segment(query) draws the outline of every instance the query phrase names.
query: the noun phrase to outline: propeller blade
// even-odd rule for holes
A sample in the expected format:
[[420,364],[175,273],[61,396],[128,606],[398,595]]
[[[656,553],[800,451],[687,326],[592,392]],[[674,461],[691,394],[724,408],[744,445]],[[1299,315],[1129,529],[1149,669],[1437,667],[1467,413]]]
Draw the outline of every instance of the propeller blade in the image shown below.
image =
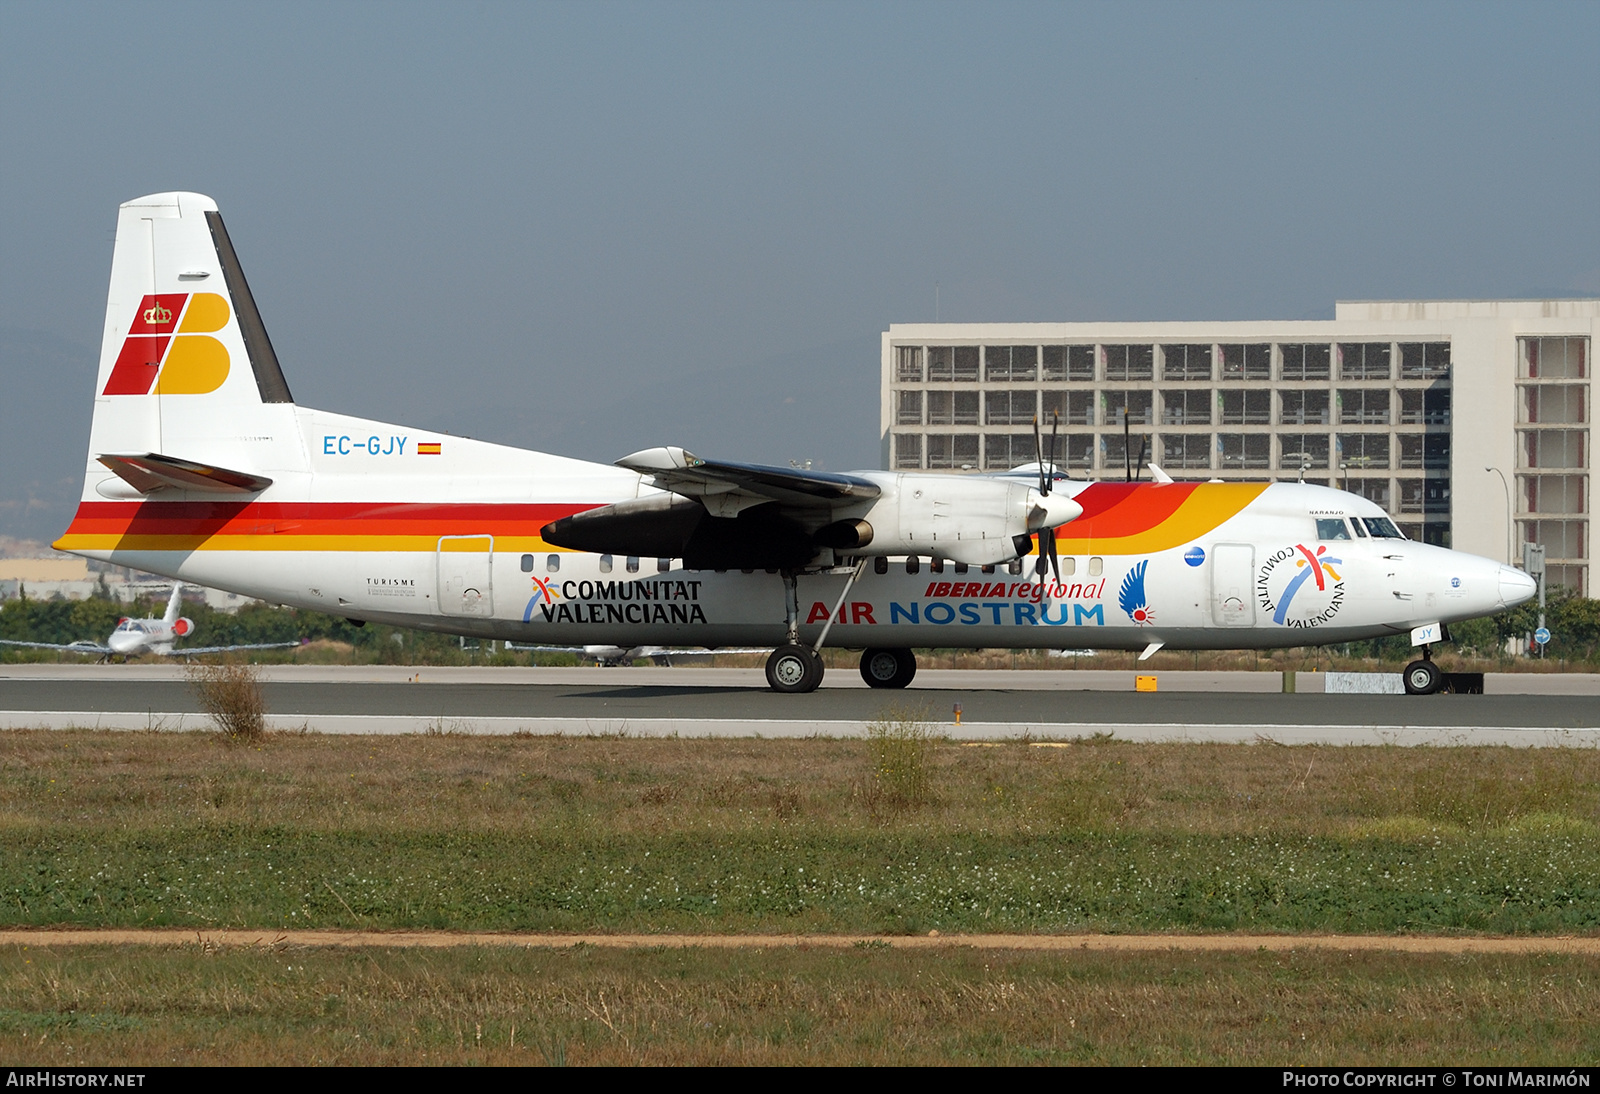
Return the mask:
[[1052,411],[1052,434],[1049,455],[1049,477],[1047,481],[1048,488],[1041,492],[1047,496],[1053,486],[1056,464],[1057,439],[1059,426],[1059,411]]
[[1035,446],[1036,464],[1039,468],[1040,482],[1040,492],[1042,496],[1048,495],[1048,489],[1044,471],[1042,445],[1039,420],[1036,414],[1033,419],[1033,427]]
[[1138,473],[1141,478],[1144,465],[1148,441],[1148,436],[1141,438],[1141,448],[1139,458],[1136,466],[1139,470]]
[[1131,456],[1131,449],[1130,426],[1127,407],[1123,406],[1122,410],[1124,421],[1124,446],[1125,468],[1125,481],[1133,482],[1132,466],[1129,461]]
[[1050,528],[1049,535],[1050,563],[1054,576],[1056,585],[1062,584],[1062,580],[1059,562],[1059,551],[1055,528]]
[[1034,567],[1035,576],[1043,578],[1048,566],[1046,555],[1046,537],[1051,535],[1051,529],[1046,528],[1041,530],[1037,535],[1038,552]]

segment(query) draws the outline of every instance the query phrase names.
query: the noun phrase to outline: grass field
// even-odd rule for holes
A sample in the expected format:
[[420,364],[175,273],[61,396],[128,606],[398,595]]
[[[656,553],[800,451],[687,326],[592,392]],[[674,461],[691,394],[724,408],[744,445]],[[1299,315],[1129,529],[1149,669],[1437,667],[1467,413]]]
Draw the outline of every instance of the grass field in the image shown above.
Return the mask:
[[[1264,931],[1479,934],[1592,933],[1600,922],[1600,755],[1591,750],[1336,748],[1019,742],[983,747],[920,739],[901,711],[900,734],[876,740],[704,740],[434,736],[377,738],[271,735],[250,746],[192,733],[0,732],[0,926],[558,930],[595,932]],[[1571,1064],[1595,1059],[1600,958],[1578,955],[1292,952],[900,950],[877,943],[845,949],[220,948],[189,946],[12,947],[0,952],[0,1057],[23,1064],[296,1063],[1334,1063]]]
[[1226,954],[1139,953],[1025,954],[961,949],[915,953],[868,945],[853,949],[695,950],[208,950],[189,948],[19,949],[0,953],[0,1056],[15,1064],[314,1063],[540,1064],[711,1063],[1134,1063],[1560,1065],[1592,1061],[1600,1051],[1600,958],[1409,955],[1311,952]]
[[199,734],[0,733],[0,922],[9,925],[315,927],[593,931],[920,932],[1241,930],[1262,931],[1522,933],[1589,932],[1600,926],[1600,755],[1591,750],[1312,748],[1094,743],[1052,748],[1024,742],[985,748],[933,741],[893,756],[866,740],[744,741],[504,737],[369,738],[274,735],[258,746],[226,745]]

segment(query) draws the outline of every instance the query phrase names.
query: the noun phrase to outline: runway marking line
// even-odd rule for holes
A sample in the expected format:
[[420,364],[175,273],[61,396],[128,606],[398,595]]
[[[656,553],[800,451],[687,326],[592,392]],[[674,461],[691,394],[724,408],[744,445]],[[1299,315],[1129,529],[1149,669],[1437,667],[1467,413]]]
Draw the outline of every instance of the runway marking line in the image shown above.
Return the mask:
[[1025,951],[1146,951],[1233,952],[1307,950],[1464,954],[1519,954],[1558,953],[1600,956],[1600,936],[1497,937],[1296,935],[1094,934],[1040,935],[1017,934],[825,935],[564,934],[493,932],[289,930],[192,930],[173,929],[72,929],[0,930],[0,945],[30,947],[109,945],[244,947],[414,948],[425,949],[477,946],[561,949],[579,946],[614,949],[669,948],[848,948],[860,945],[908,949],[968,948]]

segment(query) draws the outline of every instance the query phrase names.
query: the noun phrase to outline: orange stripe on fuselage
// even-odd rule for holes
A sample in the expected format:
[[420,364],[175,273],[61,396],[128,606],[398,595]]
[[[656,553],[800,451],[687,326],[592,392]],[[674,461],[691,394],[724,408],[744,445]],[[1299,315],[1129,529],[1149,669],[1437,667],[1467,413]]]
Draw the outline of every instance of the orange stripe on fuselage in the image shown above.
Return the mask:
[[1058,550],[1070,554],[1147,554],[1183,545],[1211,532],[1243,510],[1265,490],[1268,484],[1250,483],[1207,483],[1137,484],[1093,483],[1074,497],[1084,510],[1083,515],[1058,530]]
[[549,522],[592,507],[579,504],[314,503],[109,501],[81,503],[72,523],[55,545],[61,550],[112,551],[280,550],[299,551],[434,551],[441,536],[494,535],[504,551],[544,549],[538,531]]

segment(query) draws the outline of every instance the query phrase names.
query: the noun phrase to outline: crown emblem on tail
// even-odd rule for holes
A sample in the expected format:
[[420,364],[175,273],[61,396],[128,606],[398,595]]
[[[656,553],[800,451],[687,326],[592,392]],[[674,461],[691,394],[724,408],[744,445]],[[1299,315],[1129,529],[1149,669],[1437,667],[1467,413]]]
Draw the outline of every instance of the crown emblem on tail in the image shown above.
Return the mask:
[[170,322],[172,318],[172,311],[164,307],[158,300],[152,307],[145,310],[144,315],[145,322],[152,325],[164,325]]

